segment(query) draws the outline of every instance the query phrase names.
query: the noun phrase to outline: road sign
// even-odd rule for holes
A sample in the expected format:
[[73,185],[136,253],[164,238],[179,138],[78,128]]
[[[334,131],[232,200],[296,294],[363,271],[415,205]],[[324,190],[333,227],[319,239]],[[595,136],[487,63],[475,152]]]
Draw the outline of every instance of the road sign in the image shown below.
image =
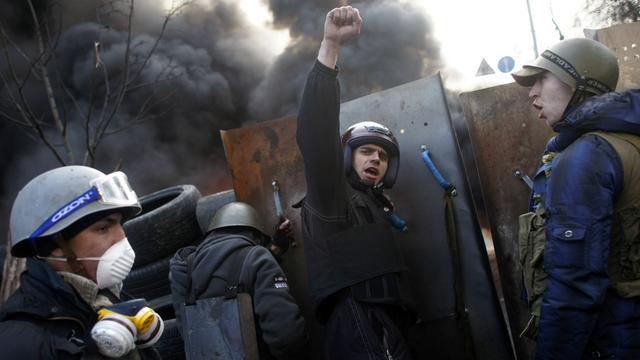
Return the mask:
[[501,72],[506,73],[508,73],[512,71],[514,67],[515,63],[514,59],[512,57],[508,56],[503,56],[498,62],[498,68]]
[[484,58],[483,58],[479,67],[476,73],[476,76],[483,76],[485,75],[494,74],[495,72],[487,62]]

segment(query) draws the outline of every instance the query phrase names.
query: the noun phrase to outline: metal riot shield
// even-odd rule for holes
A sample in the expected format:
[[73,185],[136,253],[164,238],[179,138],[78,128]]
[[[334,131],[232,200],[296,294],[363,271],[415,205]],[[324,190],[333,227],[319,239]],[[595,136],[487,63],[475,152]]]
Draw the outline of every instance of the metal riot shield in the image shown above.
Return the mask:
[[[366,120],[376,121],[389,127],[395,134],[400,145],[400,170],[396,184],[390,193],[399,213],[408,223],[409,231],[396,236],[408,265],[414,294],[422,322],[418,328],[417,337],[410,339],[421,354],[420,358],[463,359],[464,342],[460,320],[455,318],[456,293],[453,282],[462,282],[464,300],[471,327],[471,335],[476,359],[513,359],[508,333],[492,279],[482,235],[477,222],[454,132],[451,124],[448,107],[440,77],[435,75],[343,104],[341,115],[342,130],[354,123]],[[442,189],[422,162],[420,145],[426,145],[434,162],[444,177],[457,188],[457,196],[453,198],[459,255],[462,266],[459,280],[454,277],[454,260],[447,237]]]
[[[522,275],[518,257],[518,216],[527,211],[530,188],[521,178],[527,174],[532,175],[536,168],[547,141],[553,134],[546,124],[536,118],[531,109],[527,94],[529,89],[513,83],[461,94],[460,98],[464,111],[467,126],[455,126],[463,131],[468,129],[468,137],[473,147],[484,203],[480,204],[478,213],[482,222],[490,225],[510,327],[518,359],[533,359],[534,343],[527,339],[517,338],[528,319],[529,314],[525,303],[522,299]],[[467,169],[474,169],[473,159],[465,159]],[[521,177],[514,177],[519,169]]]
[[[251,204],[260,214],[266,227],[275,230],[280,216],[276,204],[279,203],[284,217],[289,218],[293,223],[294,236],[295,242],[284,255],[281,265],[287,276],[290,291],[300,307],[306,320],[311,340],[310,359],[324,359],[323,351],[324,341],[322,328],[314,319],[311,300],[308,292],[306,264],[303,247],[304,243],[299,225],[300,221],[300,212],[290,206],[304,197],[306,190],[303,161],[295,140],[296,128],[296,117],[287,117],[277,120],[258,123],[253,125],[221,132],[226,156],[232,179],[236,199]],[[274,180],[277,184],[277,193],[274,187]]]
[[215,297],[196,300],[194,304],[184,306],[183,313],[182,336],[184,340],[185,354],[188,360],[259,360],[251,296],[245,293],[238,293],[235,298]]
[[617,87],[618,90],[626,90],[640,87],[640,42],[638,41],[640,34],[640,22],[620,24],[601,29],[595,31],[595,39],[602,43],[611,49],[616,53],[620,70],[620,75]]
[[[399,215],[408,220],[408,233],[396,232],[396,239],[408,265],[414,296],[421,322],[416,326],[410,339],[410,345],[416,350],[416,359],[464,359],[464,335],[455,311],[456,297],[454,286],[456,280],[462,284],[465,308],[470,322],[471,339],[476,359],[512,359],[513,355],[505,321],[493,283],[481,232],[476,219],[448,110],[440,77],[436,75],[342,104],[341,119],[342,131],[355,122],[369,120],[379,122],[389,127],[400,141],[400,170],[397,182],[390,194]],[[302,161],[295,142],[295,118],[289,118],[221,132],[237,198],[254,205],[264,217],[276,224],[272,184],[273,179],[278,180],[286,216],[299,224],[299,213],[289,207],[305,195],[305,184]],[[322,330],[313,320],[307,285],[306,269],[300,230],[296,229],[298,245],[285,255],[283,266],[290,280],[290,287],[312,327],[312,355],[314,359],[322,359]],[[447,179],[456,185],[458,190],[453,202],[457,222],[455,228],[459,245],[459,258],[462,262],[460,279],[454,277],[452,256],[447,238],[443,205],[443,191],[423,164],[420,149],[421,144],[430,149],[433,160]]]

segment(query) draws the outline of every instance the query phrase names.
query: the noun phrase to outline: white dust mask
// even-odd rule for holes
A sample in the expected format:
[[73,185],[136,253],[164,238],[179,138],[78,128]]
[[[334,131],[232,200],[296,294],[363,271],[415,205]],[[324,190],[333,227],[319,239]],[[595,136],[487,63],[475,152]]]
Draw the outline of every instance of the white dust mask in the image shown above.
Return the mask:
[[88,257],[78,258],[75,260],[90,260],[99,261],[96,276],[96,283],[100,289],[107,289],[120,284],[128,275],[133,265],[135,258],[135,252],[131,247],[126,237],[125,237],[106,250],[101,257]]

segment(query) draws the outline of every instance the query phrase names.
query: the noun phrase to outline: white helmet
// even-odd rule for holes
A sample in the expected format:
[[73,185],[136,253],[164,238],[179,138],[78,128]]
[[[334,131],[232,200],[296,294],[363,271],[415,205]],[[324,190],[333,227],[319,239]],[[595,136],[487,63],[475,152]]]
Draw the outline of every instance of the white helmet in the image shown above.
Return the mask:
[[10,217],[10,228],[11,254],[16,257],[26,257],[36,255],[35,242],[62,231],[89,215],[112,210],[120,210],[123,216],[123,221],[130,218],[140,212],[141,208],[135,193],[131,188],[126,175],[120,171],[107,175],[93,168],[82,166],[65,166],[48,171],[34,178],[20,190],[13,204]]

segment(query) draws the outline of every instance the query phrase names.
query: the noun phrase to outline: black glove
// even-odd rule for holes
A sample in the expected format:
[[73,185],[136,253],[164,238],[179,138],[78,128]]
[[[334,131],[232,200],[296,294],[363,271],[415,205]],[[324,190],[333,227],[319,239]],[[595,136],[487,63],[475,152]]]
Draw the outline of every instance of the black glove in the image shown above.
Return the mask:
[[290,236],[285,233],[285,231],[279,230],[277,230],[274,234],[272,238],[272,244],[278,247],[282,250],[282,253],[285,253],[288,249],[290,245]]
[[281,251],[280,255],[284,254],[288,249],[290,245],[292,238],[292,233],[291,222],[287,219],[283,219],[276,227],[275,231],[272,237],[272,245],[279,247]]

